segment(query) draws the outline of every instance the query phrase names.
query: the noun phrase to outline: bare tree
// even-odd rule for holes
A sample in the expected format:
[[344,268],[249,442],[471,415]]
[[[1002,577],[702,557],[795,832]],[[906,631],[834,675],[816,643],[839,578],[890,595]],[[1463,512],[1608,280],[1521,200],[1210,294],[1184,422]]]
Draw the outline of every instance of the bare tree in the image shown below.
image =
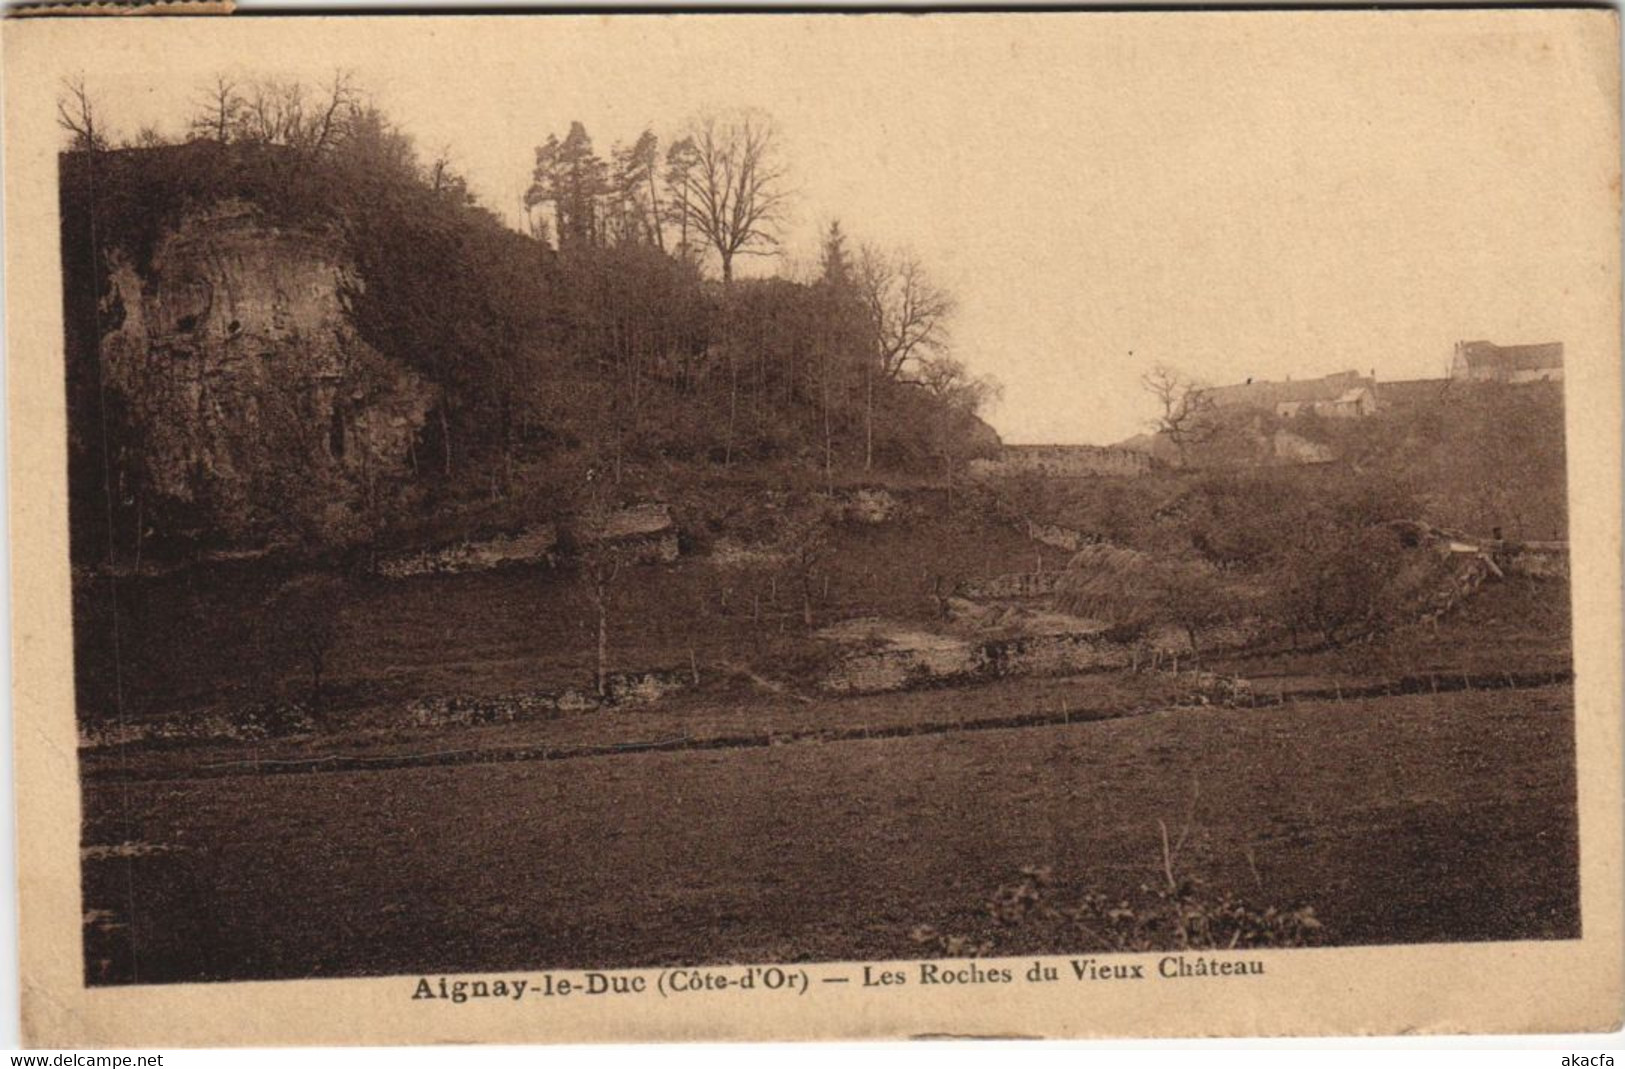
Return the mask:
[[434,192],[447,195],[459,201],[469,200],[466,179],[455,170],[449,145],[443,145],[433,156],[425,170],[424,179]]
[[228,143],[238,129],[245,103],[237,82],[223,74],[217,74],[211,83],[201,89],[196,105],[197,109],[190,121],[189,128],[194,134],[222,144]]
[[143,149],[160,147],[170,143],[157,127],[148,124],[140,127],[134,138],[129,140],[126,147],[143,148]]
[[595,690],[600,699],[609,698],[609,638],[610,616],[614,606],[617,582],[624,564],[622,547],[617,545],[610,528],[610,520],[613,509],[610,490],[600,472],[595,468],[588,471],[578,491],[577,521],[574,525],[576,580],[593,612],[595,627]]
[[253,84],[245,92],[234,139],[266,144],[288,144],[290,130],[302,122],[303,100],[303,88],[299,83],[264,79]]
[[943,460],[945,478],[951,488],[954,465],[958,458],[955,448],[974,424],[978,413],[987,405],[996,401],[1002,394],[1002,385],[992,377],[972,375],[961,361],[946,355],[938,355],[920,361],[916,377],[906,381],[922,388],[942,405],[944,411],[936,423],[937,445]]
[[933,282],[911,252],[886,253],[867,244],[861,249],[856,274],[856,287],[866,310],[873,351],[871,358],[864,361],[865,470],[872,468],[875,376],[898,382],[909,364],[943,352],[948,342],[947,321],[955,308],[951,296]]
[[331,147],[342,135],[345,120],[360,104],[360,95],[354,83],[353,73],[344,69],[336,69],[325,91],[325,95],[304,132],[305,149],[313,153],[320,153]]
[[70,149],[77,151],[100,151],[107,147],[106,139],[99,125],[97,110],[88,92],[83,74],[65,78],[57,102],[58,125],[71,135]]
[[306,85],[294,80],[265,79],[254,84],[240,97],[232,139],[292,147],[313,154],[319,154],[333,147],[342,137],[351,119],[362,107],[361,95],[350,72],[339,69],[320,93],[313,96]]
[[1161,414],[1151,422],[1152,429],[1168,438],[1177,450],[1181,465],[1186,462],[1188,447],[1212,441],[1219,429],[1213,401],[1206,387],[1166,364],[1159,364],[1141,377],[1141,386],[1155,398],[1161,409]]
[[794,525],[788,533],[787,543],[790,551],[790,560],[801,595],[803,625],[810,629],[815,623],[814,610],[815,592],[821,567],[829,551],[828,529],[824,515],[815,514]]
[[303,666],[309,677],[308,703],[312,712],[319,715],[323,712],[323,683],[340,627],[340,616],[347,594],[343,581],[336,577],[311,575],[290,580],[277,593],[270,607],[270,621],[284,653]]
[[761,112],[747,110],[725,117],[705,116],[693,121],[681,144],[691,155],[682,166],[669,172],[678,186],[674,207],[682,229],[692,228],[718,253],[724,282],[732,282],[734,258],[741,255],[773,255],[779,246],[778,234],[790,196],[776,130],[770,118]]
[[1002,394],[1002,386],[992,377],[972,375],[961,361],[949,356],[938,356],[921,362],[918,377],[911,382],[922,387],[952,412],[961,415],[974,415],[988,404],[997,400]]
[[589,545],[582,553],[579,564],[579,581],[594,611],[596,622],[596,646],[595,671],[596,693],[600,699],[608,697],[608,623],[614,587],[621,565],[620,557],[600,540]]
[[871,318],[878,364],[885,377],[899,380],[908,364],[944,350],[947,344],[947,321],[955,307],[951,296],[931,280],[917,258],[910,252],[887,253],[866,244],[860,254],[858,281]]

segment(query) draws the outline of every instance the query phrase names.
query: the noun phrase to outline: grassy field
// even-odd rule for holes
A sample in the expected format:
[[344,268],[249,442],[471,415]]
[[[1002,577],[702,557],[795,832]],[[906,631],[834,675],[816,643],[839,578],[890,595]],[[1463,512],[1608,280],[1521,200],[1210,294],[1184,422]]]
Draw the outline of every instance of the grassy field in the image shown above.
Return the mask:
[[1574,937],[1579,927],[1571,690],[1558,687],[1243,710],[1183,710],[1062,727],[948,733],[926,737],[396,771],[88,784],[85,795],[86,972],[92,984],[738,961],[918,957],[914,926],[988,935],[997,951],[1026,952],[1022,932],[993,927],[983,903],[1024,865],[1053,866],[1058,894],[1121,893],[1157,877],[1157,820],[1192,823],[1181,872],[1263,904],[1313,906],[1333,944]]

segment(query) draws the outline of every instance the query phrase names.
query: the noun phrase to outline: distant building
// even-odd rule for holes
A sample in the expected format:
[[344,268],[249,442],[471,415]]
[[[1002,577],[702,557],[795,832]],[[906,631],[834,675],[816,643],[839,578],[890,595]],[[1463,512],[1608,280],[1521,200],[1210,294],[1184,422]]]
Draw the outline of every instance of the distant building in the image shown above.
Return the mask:
[[1527,345],[1498,346],[1487,340],[1457,342],[1450,373],[1453,379],[1510,383],[1549,381],[1557,382],[1563,380],[1563,344],[1559,342]]
[[1357,371],[1347,371],[1316,379],[1254,382],[1210,388],[1204,394],[1217,407],[1227,409],[1252,409],[1266,411],[1287,418],[1310,412],[1333,418],[1355,418],[1373,415],[1377,411],[1378,401],[1375,378],[1360,375]]
[[1152,470],[1155,461],[1149,453],[1128,448],[1086,445],[1002,445],[996,458],[971,460],[970,467],[972,474],[984,477],[1004,477],[1027,474],[1055,477],[1090,477],[1108,475],[1140,475]]

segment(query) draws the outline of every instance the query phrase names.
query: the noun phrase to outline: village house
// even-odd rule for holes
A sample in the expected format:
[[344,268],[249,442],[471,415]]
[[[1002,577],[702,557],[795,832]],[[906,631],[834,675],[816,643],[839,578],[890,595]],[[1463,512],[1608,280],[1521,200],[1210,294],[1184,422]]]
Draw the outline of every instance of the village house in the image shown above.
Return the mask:
[[1374,415],[1378,407],[1375,378],[1351,370],[1315,379],[1253,382],[1209,388],[1204,393],[1215,407],[1229,409],[1253,409],[1267,411],[1285,419],[1309,412],[1332,418],[1357,418]]
[[1457,342],[1451,369],[1451,378],[1506,383],[1523,383],[1544,381],[1559,382],[1563,380],[1563,346],[1562,342],[1522,345],[1499,346],[1487,340]]

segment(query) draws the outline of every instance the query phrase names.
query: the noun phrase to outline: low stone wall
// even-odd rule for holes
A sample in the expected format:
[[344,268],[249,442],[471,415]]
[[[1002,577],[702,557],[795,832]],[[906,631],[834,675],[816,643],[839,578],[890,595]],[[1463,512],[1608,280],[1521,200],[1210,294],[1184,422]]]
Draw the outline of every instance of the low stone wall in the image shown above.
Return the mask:
[[971,460],[970,467],[972,474],[983,477],[1006,477],[1024,474],[1065,478],[1142,475],[1152,470],[1154,462],[1149,453],[1117,447],[1078,445],[1012,445],[1001,447],[998,457]]
[[1018,573],[968,579],[962,582],[956,592],[963,597],[975,599],[1032,598],[1049,596],[1055,594],[1063,573],[1059,571]]
[[[390,578],[483,571],[511,565],[555,563],[560,533],[553,524],[539,524],[517,532],[427,549],[380,556],[372,568],[376,574]],[[599,525],[576,532],[580,541],[608,546],[623,560],[636,564],[673,563],[680,557],[679,533],[668,506],[655,503],[631,506],[611,512]]]
[[[851,651],[832,666],[820,682],[821,690],[844,694],[866,694],[989,681],[1008,677],[1065,675],[1098,670],[1175,667],[1192,653],[1189,638],[1183,629],[1169,626],[1156,629],[1136,642],[1118,641],[1099,631],[1035,634],[982,642],[945,642],[931,647],[894,645],[889,648]],[[1199,634],[1203,654],[1243,648],[1256,643],[1263,629],[1260,623],[1208,627]]]
[[[693,668],[616,672],[607,677],[607,698],[582,690],[516,692],[496,695],[432,695],[412,700],[405,707],[405,721],[412,726],[451,726],[549,719],[612,707],[651,704],[693,684]],[[143,743],[176,744],[216,742],[240,742],[313,735],[321,730],[303,703],[270,702],[244,705],[207,714],[183,713],[155,719],[81,727],[78,746],[86,749]]]
[[142,743],[179,744],[218,741],[253,741],[310,734],[316,731],[315,721],[301,702],[264,702],[243,705],[207,714],[178,714],[155,719],[80,726],[78,744],[82,749]]
[[1101,541],[1099,537],[1055,524],[1041,523],[1029,520],[1026,524],[1026,532],[1028,537],[1043,544],[1071,552],[1075,552],[1087,545],[1095,544]]
[[438,548],[383,556],[373,565],[375,573],[391,579],[428,574],[445,574],[488,570],[514,564],[552,563],[558,531],[550,524],[525,529],[513,535],[501,535],[488,539],[466,541]]
[[409,721],[416,726],[444,726],[512,722],[553,718],[615,706],[632,706],[654,703],[693,684],[692,668],[611,673],[606,681],[607,697],[601,698],[589,691],[570,689],[560,692],[522,692],[485,696],[455,695],[435,695],[414,700],[407,707]]
[[1094,635],[1042,635],[945,648],[880,650],[854,653],[842,658],[826,675],[819,685],[828,692],[853,694],[880,693],[930,686],[942,686],[1026,675],[1052,675],[1129,666],[1133,657],[1129,648]]
[[840,512],[843,518],[850,522],[867,525],[879,525],[892,521],[899,513],[902,507],[895,497],[884,489],[860,488],[844,497],[840,504]]
[[678,535],[674,528],[654,535],[629,537],[613,540],[612,544],[623,559],[639,564],[672,563],[678,560],[681,551]]
[[596,525],[589,525],[576,532],[583,543],[597,543],[612,548],[621,559],[637,563],[672,563],[681,555],[678,532],[670,507],[664,503],[650,502],[617,509],[609,513]]
[[1568,578],[1570,574],[1569,551],[1567,543],[1522,543],[1506,542],[1496,548],[1492,554],[1494,560],[1504,572],[1539,578]]

